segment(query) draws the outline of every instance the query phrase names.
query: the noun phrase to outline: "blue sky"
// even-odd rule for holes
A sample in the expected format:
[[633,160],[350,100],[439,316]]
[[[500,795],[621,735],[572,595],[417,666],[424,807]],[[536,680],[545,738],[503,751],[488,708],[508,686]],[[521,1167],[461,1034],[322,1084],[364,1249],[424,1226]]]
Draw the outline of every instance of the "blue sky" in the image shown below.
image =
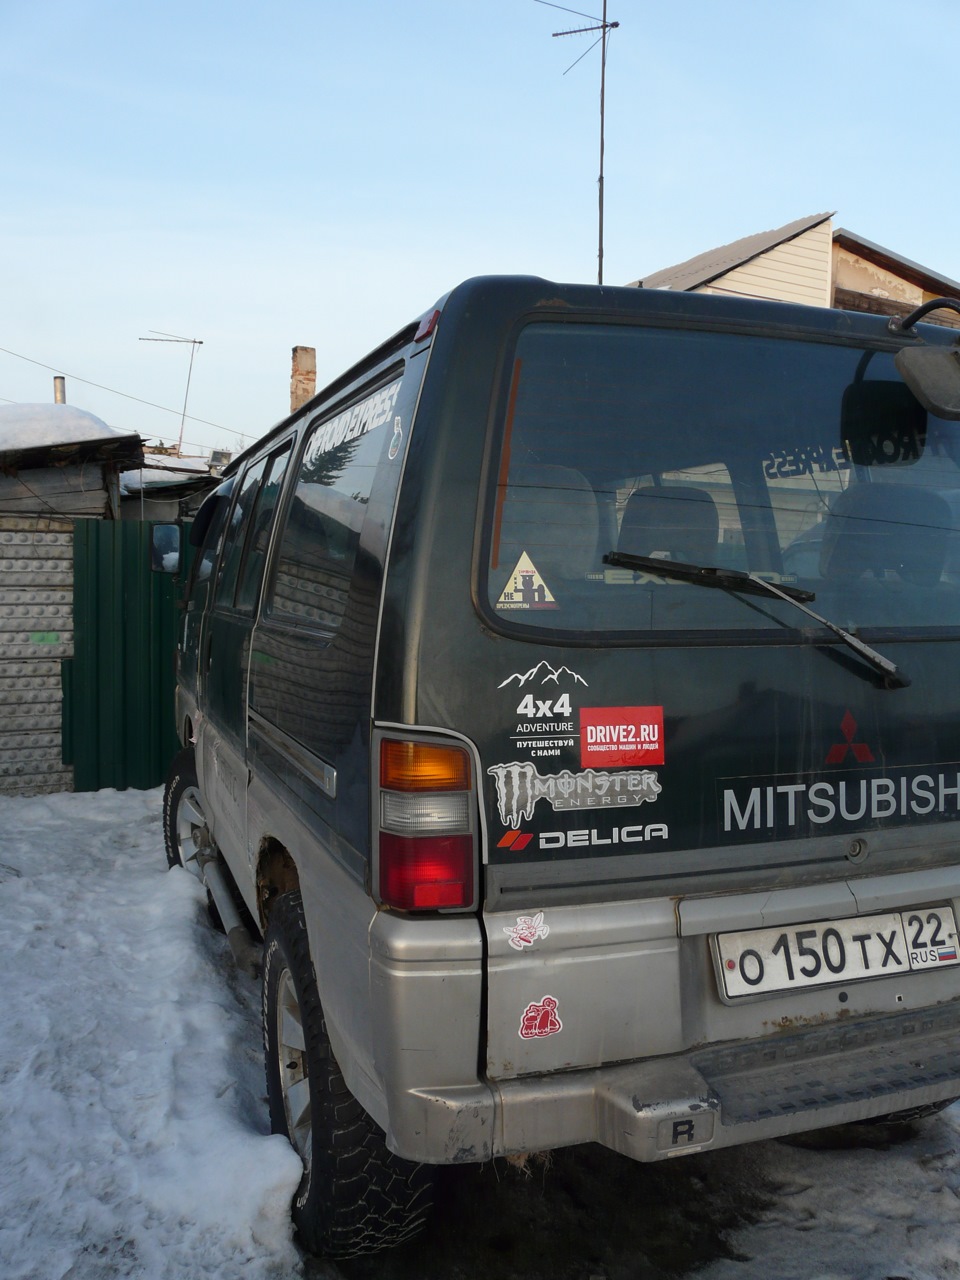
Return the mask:
[[[551,37],[551,33],[588,22],[532,0],[344,0],[232,1],[0,0],[0,298],[0,402],[52,399],[52,369],[68,374],[67,399],[118,427],[176,440],[191,348],[137,341],[156,330],[202,340],[193,368],[185,440],[203,447],[248,444],[287,412],[291,346],[317,346],[319,382],[331,379],[462,279],[485,272],[518,272],[588,282],[596,280],[599,47],[564,75],[594,36]],[[604,282],[620,285],[730,240],[814,213],[837,210],[836,223],[955,279],[960,278],[955,60],[960,43],[959,0],[608,0],[608,18],[621,23],[608,44]],[[80,378],[174,410],[168,413],[80,382]],[[599,15],[603,0],[582,0],[567,7]]]

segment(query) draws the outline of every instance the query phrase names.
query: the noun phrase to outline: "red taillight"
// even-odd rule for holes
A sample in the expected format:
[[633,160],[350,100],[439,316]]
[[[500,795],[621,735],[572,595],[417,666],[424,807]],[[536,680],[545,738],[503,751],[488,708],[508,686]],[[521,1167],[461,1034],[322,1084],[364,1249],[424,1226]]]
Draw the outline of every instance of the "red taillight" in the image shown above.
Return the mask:
[[378,897],[386,905],[409,911],[471,908],[475,900],[474,800],[470,756],[463,748],[413,740],[384,739],[380,744],[379,853]]
[[380,890],[383,901],[401,910],[434,910],[444,908],[470,907],[473,900],[473,839],[468,835],[417,837],[409,838],[382,831],[380,839]]
[[436,308],[433,312],[425,314],[420,321],[418,329],[414,337],[414,342],[418,343],[425,340],[432,335],[440,318],[440,310]]

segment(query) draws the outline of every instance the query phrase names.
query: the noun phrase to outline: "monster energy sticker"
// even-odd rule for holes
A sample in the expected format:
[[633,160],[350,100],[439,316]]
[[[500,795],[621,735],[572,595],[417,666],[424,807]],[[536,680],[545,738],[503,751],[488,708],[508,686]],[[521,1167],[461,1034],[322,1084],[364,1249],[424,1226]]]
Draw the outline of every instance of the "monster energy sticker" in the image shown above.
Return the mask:
[[575,774],[567,769],[555,775],[541,776],[534,765],[526,761],[494,765],[486,771],[495,779],[500,820],[506,828],[517,828],[522,820],[531,821],[537,801],[545,799],[554,810],[570,810],[589,808],[638,806],[646,801],[654,802],[662,789],[655,772],[648,770],[633,770],[614,773],[590,769]]

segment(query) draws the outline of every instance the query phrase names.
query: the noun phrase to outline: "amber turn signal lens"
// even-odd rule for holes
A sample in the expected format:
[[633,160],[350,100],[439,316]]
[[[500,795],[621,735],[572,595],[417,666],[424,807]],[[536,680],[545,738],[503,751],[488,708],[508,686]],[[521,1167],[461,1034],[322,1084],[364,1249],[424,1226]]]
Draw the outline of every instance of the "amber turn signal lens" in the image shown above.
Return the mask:
[[441,746],[417,742],[386,739],[381,743],[380,762],[380,787],[398,791],[448,791],[469,790],[471,783],[470,761],[467,752],[461,748]]

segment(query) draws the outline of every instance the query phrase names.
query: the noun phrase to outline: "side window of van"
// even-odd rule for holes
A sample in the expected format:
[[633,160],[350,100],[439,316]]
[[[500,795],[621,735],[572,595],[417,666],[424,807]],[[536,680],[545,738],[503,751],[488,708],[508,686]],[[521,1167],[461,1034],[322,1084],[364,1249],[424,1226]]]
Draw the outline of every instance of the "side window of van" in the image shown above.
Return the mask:
[[[346,606],[360,539],[360,532],[383,447],[383,432],[370,429],[335,443],[340,432],[330,431],[337,419],[314,424],[308,437],[278,551],[271,594],[265,611],[277,620],[318,629],[332,637],[339,628]],[[396,382],[389,404],[396,399]],[[377,402],[372,396],[364,405]]]
[[214,593],[214,605],[230,607],[232,605],[243,552],[244,543],[260,480],[266,465],[266,459],[262,459],[250,467],[244,476],[235,502],[230,514],[223,557]]
[[202,607],[206,600],[211,578],[219,553],[234,486],[233,479],[223,482],[204,501],[190,530],[190,543],[200,550],[194,562],[188,594],[190,602],[195,607]]
[[274,514],[291,450],[289,441],[285,447],[270,456],[257,496],[249,526],[244,555],[240,570],[235,602],[236,608],[247,611],[253,608],[263,572]]

